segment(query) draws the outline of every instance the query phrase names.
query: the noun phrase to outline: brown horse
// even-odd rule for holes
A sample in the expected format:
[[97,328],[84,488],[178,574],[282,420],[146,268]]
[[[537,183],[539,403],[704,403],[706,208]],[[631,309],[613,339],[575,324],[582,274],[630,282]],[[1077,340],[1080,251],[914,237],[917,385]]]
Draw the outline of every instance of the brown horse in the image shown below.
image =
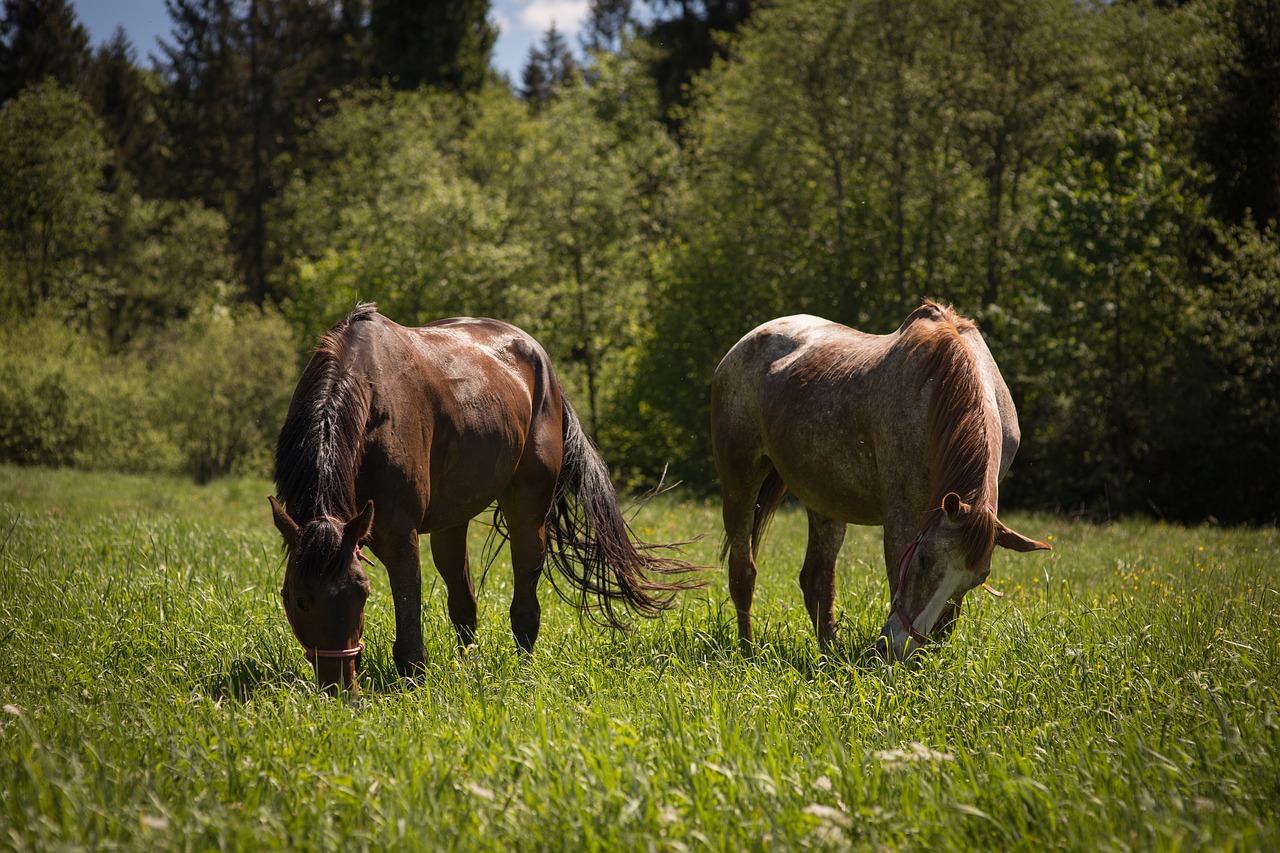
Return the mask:
[[807,610],[824,649],[834,640],[835,562],[848,524],[882,525],[892,610],[882,629],[881,649],[893,658],[904,658],[931,633],[948,633],[966,592],[985,583],[995,545],[1023,552],[1050,547],[1012,531],[997,519],[998,485],[1012,462],[1020,437],[1013,400],[976,325],[943,306],[928,301],[909,315],[895,334],[871,335],[808,315],[775,319],[746,334],[725,356],[715,372],[712,389],[712,440],[721,486],[730,589],[744,646],[752,640],[750,616],[760,539],[767,522],[789,489],[807,507],[808,543],[800,578]]
[[509,539],[515,580],[509,620],[517,643],[525,652],[532,650],[541,625],[537,585],[547,558],[571,584],[564,596],[597,621],[620,628],[618,601],[647,617],[671,607],[674,592],[689,585],[652,579],[692,568],[684,562],[649,555],[652,546],[632,544],[603,460],[587,438],[540,345],[520,329],[492,319],[449,318],[413,330],[394,324],[366,303],[324,334],[298,385],[277,443],[275,481],[283,506],[272,496],[273,517],[287,550],[282,596],[287,619],[314,666],[322,689],[356,688],[356,664],[362,645],[364,603],[371,591],[360,546],[366,542],[387,568],[397,622],[393,653],[398,672],[407,677],[423,663],[419,534],[428,534],[436,568],[445,582],[449,614],[464,649],[476,633],[476,601],[469,569],[467,534],[469,521],[496,502]]

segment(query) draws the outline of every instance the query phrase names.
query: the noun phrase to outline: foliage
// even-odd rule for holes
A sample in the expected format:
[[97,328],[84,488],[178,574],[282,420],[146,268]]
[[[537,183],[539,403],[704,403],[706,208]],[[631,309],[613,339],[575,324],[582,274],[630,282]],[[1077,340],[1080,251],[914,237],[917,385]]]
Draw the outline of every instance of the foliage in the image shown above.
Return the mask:
[[92,285],[85,274],[87,256],[102,238],[106,217],[106,198],[98,191],[108,154],[95,119],[80,97],[49,80],[28,89],[0,109],[0,289],[0,303],[7,312],[53,300],[75,304]]
[[[1107,86],[1087,109],[1079,127],[1068,135],[1036,205],[1042,212],[1028,240],[1026,275],[1037,295],[1015,333],[1025,336],[1014,349],[1028,361],[1008,363],[1024,401],[1023,418],[1034,437],[1020,463],[1028,468],[1023,486],[1049,497],[1055,483],[1108,500],[1112,512],[1159,504],[1165,494],[1158,440],[1162,423],[1180,407],[1169,402],[1185,393],[1184,377],[1174,368],[1180,344],[1190,258],[1186,252],[1202,219],[1196,190],[1201,179],[1168,139],[1169,116],[1122,82]],[[1060,377],[1070,374],[1073,382],[1064,388]]]
[[520,94],[525,101],[536,106],[541,106],[557,96],[559,90],[576,82],[579,76],[578,66],[563,35],[558,31],[553,23],[544,34],[541,42],[531,48],[522,71]]
[[261,305],[266,298],[269,274],[275,263],[268,235],[268,210],[293,167],[297,141],[333,89],[349,81],[355,73],[347,56],[348,23],[325,5],[304,0],[271,0],[246,4],[223,0],[165,0],[173,22],[172,42],[163,42],[160,71],[166,84],[158,106],[169,141],[168,154],[173,159],[173,184],[163,189],[167,195],[197,199],[226,217],[240,273],[250,299]]
[[0,292],[6,319],[37,310],[73,323],[94,351],[158,364],[156,353],[200,332],[200,306],[246,301],[280,307],[299,350],[363,298],[406,325],[462,313],[492,315],[529,329],[544,345],[622,483],[651,483],[663,467],[707,494],[715,490],[707,426],[709,376],[727,347],[762,320],[807,311],[872,332],[890,332],[923,296],[947,301],[979,321],[1022,411],[1023,450],[1001,497],[1028,506],[1263,522],[1275,515],[1280,466],[1269,465],[1276,432],[1271,262],[1280,245],[1274,225],[1275,31],[1266,0],[1098,3],[1016,0],[653,2],[639,15],[628,0],[594,1],[579,73],[567,73],[572,50],[555,32],[536,51],[524,100],[484,68],[493,37],[485,3],[168,0],[173,32],[147,71],[121,33],[89,54],[70,5],[58,0],[5,0],[0,59],[16,92],[0,119]]
[[216,305],[194,314],[185,325],[172,352],[168,353],[162,373],[165,385],[166,421],[183,453],[185,470],[199,483],[234,473],[262,474],[270,469],[270,449],[283,421],[299,368],[287,325],[277,313],[244,306],[232,311]]
[[93,303],[87,312],[89,324],[117,348],[151,337],[174,322],[186,319],[198,306],[214,301],[225,303],[237,295],[234,261],[229,252],[226,219],[198,202],[154,200],[117,194],[112,224],[119,242],[109,248],[110,259],[103,262]]
[[64,88],[69,88],[77,82],[88,57],[88,33],[76,19],[72,4],[66,0],[3,0],[3,17],[0,21],[0,105],[8,102],[28,87],[41,84],[50,79]]
[[173,470],[178,453],[162,426],[163,413],[144,363],[137,358],[109,357],[56,317],[39,315],[0,326],[0,461],[30,465],[64,465],[132,471]]
[[490,57],[498,32],[488,18],[491,0],[370,0],[369,32],[374,77],[386,79],[394,88],[410,90],[425,86],[456,93],[465,93],[480,89],[488,78]]
[[1280,498],[1267,472],[1278,470],[1280,449],[1274,438],[1280,434],[1280,308],[1280,243],[1273,224],[1262,230],[1248,220],[1243,226],[1224,228],[1217,234],[1207,276],[1188,302],[1182,322],[1186,332],[1178,340],[1176,372],[1183,380],[1153,444],[1159,451],[1160,469],[1166,472],[1161,492],[1183,503],[1172,508],[1182,518],[1213,515],[1273,524],[1280,518]]
[[[756,590],[761,642],[753,655],[738,652],[723,576],[667,617],[621,636],[582,626],[562,601],[546,594],[542,637],[531,657],[518,654],[506,626],[510,563],[502,550],[482,584],[479,643],[463,658],[446,619],[442,585],[426,583],[427,672],[417,682],[398,679],[390,655],[394,617],[381,570],[372,570],[360,702],[347,704],[320,697],[279,606],[279,539],[268,520],[261,481],[230,481],[203,488],[177,481],[0,468],[0,515],[7,519],[0,559],[0,594],[10,658],[0,694],[1,827],[15,847],[454,849],[636,849],[695,846],[723,849],[1271,849],[1276,847],[1280,737],[1279,551],[1276,530],[1185,528],[1136,520],[1098,526],[1027,516],[1014,524],[1054,543],[1051,554],[998,557],[993,581],[1006,597],[969,602],[954,634],[912,666],[886,666],[864,653],[885,617],[887,599],[877,531],[851,528],[840,575],[843,655],[819,656],[794,579],[805,541],[803,512],[784,507],[766,541]],[[648,505],[635,522],[664,539],[702,534],[716,525],[714,508],[669,497]],[[694,547],[697,559],[714,558],[711,538]]]

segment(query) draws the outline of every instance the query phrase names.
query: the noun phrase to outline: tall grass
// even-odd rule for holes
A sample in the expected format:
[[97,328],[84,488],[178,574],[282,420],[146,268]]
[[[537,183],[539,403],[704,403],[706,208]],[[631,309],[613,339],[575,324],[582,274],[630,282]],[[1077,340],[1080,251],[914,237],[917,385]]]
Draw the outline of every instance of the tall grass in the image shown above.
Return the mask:
[[[784,507],[763,550],[757,596],[758,649],[742,655],[722,574],[673,613],[623,636],[585,625],[547,589],[539,647],[528,660],[519,656],[505,620],[512,584],[505,550],[482,577],[479,643],[461,657],[429,561],[424,567],[428,672],[415,682],[398,679],[391,657],[393,618],[384,573],[374,570],[358,704],[320,698],[279,606],[280,552],[260,482],[226,481],[201,490],[180,481],[0,467],[0,843],[17,849],[160,847],[174,849],[843,849],[1276,849],[1280,844],[1280,562],[1276,530],[1183,528],[1139,520],[1099,527],[1035,515],[1011,518],[1017,528],[1055,545],[1046,555],[997,554],[993,580],[1006,597],[971,596],[954,636],[909,665],[884,665],[869,652],[888,607],[878,530],[852,528],[840,562],[841,655],[819,656],[795,580],[804,547],[804,516]],[[664,497],[641,511],[634,525],[649,540],[712,533],[689,550],[701,562],[715,561],[718,507]],[[478,555],[486,532],[476,524],[472,545]]]

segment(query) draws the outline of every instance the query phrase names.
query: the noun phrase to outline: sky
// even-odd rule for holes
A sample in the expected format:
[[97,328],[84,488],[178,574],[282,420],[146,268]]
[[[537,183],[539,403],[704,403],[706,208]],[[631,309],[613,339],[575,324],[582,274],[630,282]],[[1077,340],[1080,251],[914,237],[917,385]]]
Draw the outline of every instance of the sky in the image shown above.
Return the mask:
[[[490,16],[500,30],[493,54],[493,66],[518,85],[521,71],[530,49],[553,22],[574,48],[578,47],[577,33],[587,14],[588,0],[492,0]],[[170,23],[163,0],[71,0],[79,19],[88,29],[92,45],[96,46],[109,39],[118,26],[122,26],[137,52],[139,65],[150,66],[150,55],[158,53],[157,40],[170,38]]]

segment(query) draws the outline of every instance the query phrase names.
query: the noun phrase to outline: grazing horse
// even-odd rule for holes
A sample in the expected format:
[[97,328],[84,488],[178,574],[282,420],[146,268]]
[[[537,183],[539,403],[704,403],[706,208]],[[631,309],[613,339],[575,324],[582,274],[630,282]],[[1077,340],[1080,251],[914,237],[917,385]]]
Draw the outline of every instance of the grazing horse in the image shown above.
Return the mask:
[[646,617],[670,608],[675,592],[690,584],[654,579],[693,568],[685,562],[650,555],[651,545],[632,543],[605,466],[564,394],[543,348],[525,332],[493,319],[449,318],[415,329],[398,326],[364,303],[324,334],[297,387],[276,447],[275,480],[280,501],[270,498],[274,519],[287,547],[282,597],[289,624],[313,663],[321,688],[333,693],[342,686],[356,692],[356,663],[363,644],[364,604],[370,592],[362,543],[386,565],[395,612],[394,660],[399,673],[407,677],[423,664],[419,535],[428,534],[435,565],[446,586],[448,612],[464,650],[476,633],[476,600],[469,568],[467,533],[469,521],[496,502],[510,546],[515,580],[509,620],[519,648],[531,652],[541,626],[537,587],[546,559],[569,581],[570,593],[553,586],[582,611],[612,628],[625,626],[615,610],[619,601]]
[[999,370],[976,326],[947,307],[926,301],[892,334],[872,335],[808,315],[771,320],[748,333],[727,353],[715,371],[712,388],[712,441],[721,487],[730,591],[737,612],[740,642],[746,647],[752,639],[750,616],[760,539],[769,519],[789,490],[807,507],[809,540],[799,579],[807,609],[823,649],[834,641],[835,562],[848,524],[881,525],[891,607],[878,644],[889,657],[904,658],[932,633],[948,633],[966,592],[985,583],[995,545],[1021,552],[1050,548],[1013,531],[998,520],[998,484],[1008,470],[1020,441],[1016,412]]

